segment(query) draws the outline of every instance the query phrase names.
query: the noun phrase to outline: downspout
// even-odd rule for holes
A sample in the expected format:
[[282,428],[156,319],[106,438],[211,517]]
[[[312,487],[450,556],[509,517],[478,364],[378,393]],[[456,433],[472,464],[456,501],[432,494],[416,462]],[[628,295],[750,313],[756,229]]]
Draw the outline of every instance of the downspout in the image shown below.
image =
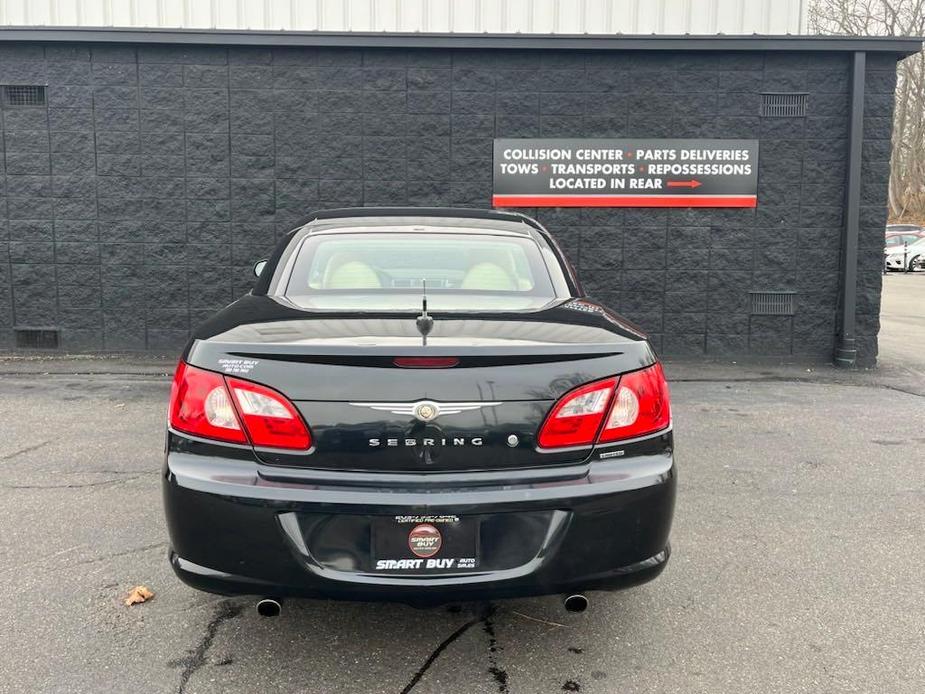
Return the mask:
[[857,359],[856,334],[856,310],[861,169],[866,61],[866,53],[860,51],[853,53],[851,92],[849,151],[848,161],[842,263],[841,326],[833,359],[836,366],[845,367],[854,367]]

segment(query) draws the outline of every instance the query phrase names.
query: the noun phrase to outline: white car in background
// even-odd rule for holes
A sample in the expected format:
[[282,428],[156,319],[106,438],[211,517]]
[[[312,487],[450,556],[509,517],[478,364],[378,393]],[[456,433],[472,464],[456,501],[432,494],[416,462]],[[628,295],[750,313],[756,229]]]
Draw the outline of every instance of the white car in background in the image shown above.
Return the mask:
[[885,266],[887,270],[907,271],[911,272],[921,268],[925,268],[925,237],[912,243],[899,244],[887,246],[884,251],[885,257]]

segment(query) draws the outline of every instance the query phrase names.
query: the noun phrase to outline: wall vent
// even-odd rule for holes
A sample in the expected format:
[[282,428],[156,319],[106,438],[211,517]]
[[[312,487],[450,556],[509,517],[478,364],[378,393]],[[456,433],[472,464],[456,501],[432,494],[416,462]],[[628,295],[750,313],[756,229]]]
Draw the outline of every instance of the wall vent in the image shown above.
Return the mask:
[[795,310],[795,292],[789,291],[754,291],[750,293],[750,315],[794,316]]
[[45,86],[37,85],[5,85],[3,88],[3,102],[5,106],[11,107],[42,106],[46,105],[46,90]]
[[806,116],[807,93],[762,93],[761,110],[760,115],[763,117],[775,118],[792,117],[802,117]]
[[59,330],[56,328],[14,328],[16,347],[22,349],[57,349],[59,346]]

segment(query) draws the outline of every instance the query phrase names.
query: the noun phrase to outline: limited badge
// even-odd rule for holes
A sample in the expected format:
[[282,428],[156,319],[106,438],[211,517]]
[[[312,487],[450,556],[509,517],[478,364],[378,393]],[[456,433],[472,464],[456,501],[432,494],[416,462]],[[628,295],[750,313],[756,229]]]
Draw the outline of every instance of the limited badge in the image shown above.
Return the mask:
[[410,532],[408,538],[408,545],[413,554],[422,558],[428,558],[434,556],[440,549],[442,545],[442,537],[440,532],[435,526],[426,523],[415,526]]

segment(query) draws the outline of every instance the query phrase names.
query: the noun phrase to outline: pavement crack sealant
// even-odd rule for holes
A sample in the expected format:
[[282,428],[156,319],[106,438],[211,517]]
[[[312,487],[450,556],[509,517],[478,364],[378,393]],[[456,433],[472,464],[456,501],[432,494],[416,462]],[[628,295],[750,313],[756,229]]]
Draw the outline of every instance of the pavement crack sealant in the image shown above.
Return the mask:
[[180,677],[180,681],[177,690],[177,694],[184,694],[190,679],[206,662],[206,656],[213,642],[219,628],[224,622],[234,618],[241,614],[242,610],[241,606],[226,601],[220,604],[213,617],[207,626],[204,635],[189,657],[184,659],[185,667]]
[[479,618],[468,621],[458,628],[438,645],[431,653],[421,666],[415,673],[406,686],[401,690],[401,694],[408,694],[420,681],[428,670],[442,653],[442,652],[471,628],[482,620]]

